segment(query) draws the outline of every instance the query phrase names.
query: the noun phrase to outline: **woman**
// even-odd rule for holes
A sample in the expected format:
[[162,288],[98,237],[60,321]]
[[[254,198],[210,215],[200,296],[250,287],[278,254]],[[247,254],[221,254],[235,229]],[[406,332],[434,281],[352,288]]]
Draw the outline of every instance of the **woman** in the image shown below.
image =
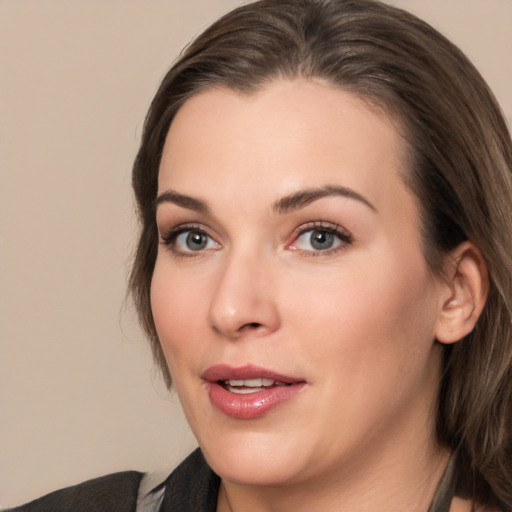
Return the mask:
[[[360,510],[455,511],[512,509],[512,385],[510,220],[512,148],[506,125],[488,86],[459,50],[427,25],[405,12],[370,0],[264,0],[240,8],[223,17],[192,43],[166,76],[151,105],[132,174],[142,228],[130,286],[156,359],[170,387],[172,380],[200,448],[158,486],[144,493],[137,473],[111,477],[71,490],[74,511],[99,489],[116,487],[126,499],[126,510],[134,510],[137,495],[139,510],[244,510]],[[57,493],[51,503],[61,505],[67,497]],[[44,497],[32,510],[44,510]]]

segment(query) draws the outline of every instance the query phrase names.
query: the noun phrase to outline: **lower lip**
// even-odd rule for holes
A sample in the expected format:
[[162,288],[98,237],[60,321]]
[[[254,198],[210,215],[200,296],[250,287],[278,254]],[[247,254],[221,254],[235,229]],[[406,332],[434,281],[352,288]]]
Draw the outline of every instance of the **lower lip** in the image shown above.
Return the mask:
[[253,419],[263,416],[285,402],[291,399],[301,391],[305,385],[304,383],[295,383],[290,385],[271,387],[254,393],[246,394],[240,394],[232,393],[216,382],[206,382],[210,400],[214,406],[227,416],[237,419]]

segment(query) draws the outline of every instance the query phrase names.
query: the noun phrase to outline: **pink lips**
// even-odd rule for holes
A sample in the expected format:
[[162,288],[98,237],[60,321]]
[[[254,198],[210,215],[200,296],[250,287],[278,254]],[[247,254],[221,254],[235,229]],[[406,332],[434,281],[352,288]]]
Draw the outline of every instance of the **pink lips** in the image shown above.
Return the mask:
[[[215,407],[228,416],[238,419],[253,419],[263,416],[280,404],[291,399],[304,388],[305,384],[304,380],[282,375],[256,366],[233,367],[226,365],[216,365],[207,369],[201,377],[205,380],[210,400]],[[255,384],[258,379],[263,379],[264,385]],[[240,381],[250,381],[251,386],[246,386]],[[235,385],[230,386],[229,380]]]

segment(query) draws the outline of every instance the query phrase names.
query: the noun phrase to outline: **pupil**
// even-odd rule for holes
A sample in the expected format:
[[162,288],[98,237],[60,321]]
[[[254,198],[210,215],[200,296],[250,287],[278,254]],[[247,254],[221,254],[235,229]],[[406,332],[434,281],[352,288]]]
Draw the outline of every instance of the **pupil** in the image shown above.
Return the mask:
[[188,234],[186,242],[187,242],[187,247],[192,250],[198,250],[202,249],[206,246],[207,242],[206,237],[200,233],[194,233],[192,232]]
[[313,231],[311,238],[311,243],[312,247],[319,250],[323,250],[328,249],[333,245],[334,235],[331,233],[323,231]]

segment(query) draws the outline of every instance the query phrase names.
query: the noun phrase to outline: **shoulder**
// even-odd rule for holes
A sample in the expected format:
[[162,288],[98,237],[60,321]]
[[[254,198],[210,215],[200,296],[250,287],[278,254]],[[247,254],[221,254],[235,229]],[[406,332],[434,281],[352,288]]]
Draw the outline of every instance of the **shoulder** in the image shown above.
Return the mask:
[[51,493],[22,506],[11,509],[5,512],[111,512],[130,512],[135,511],[139,486],[142,474],[134,470],[112,474],[97,478],[69,487]]
[[3,512],[134,512],[139,510],[160,510],[164,512],[215,512],[216,508],[220,479],[210,468],[206,462],[201,452],[198,448],[184,460],[167,478],[154,480],[151,476],[134,471],[130,471],[112,474],[97,478],[53,492],[29,503]]

